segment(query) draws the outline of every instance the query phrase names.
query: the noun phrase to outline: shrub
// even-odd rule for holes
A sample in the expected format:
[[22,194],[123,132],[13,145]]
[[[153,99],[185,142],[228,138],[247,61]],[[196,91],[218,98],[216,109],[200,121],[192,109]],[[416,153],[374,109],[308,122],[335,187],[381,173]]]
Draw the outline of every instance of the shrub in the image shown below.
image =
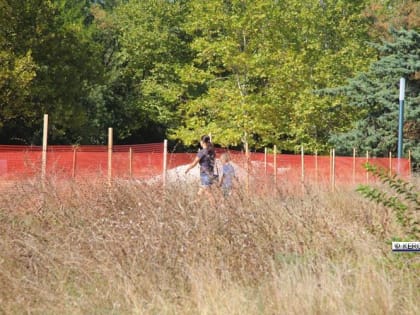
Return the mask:
[[388,174],[388,171],[368,163],[367,162],[364,166],[367,171],[377,177],[383,186],[377,188],[370,185],[359,185],[357,191],[367,198],[390,209],[395,213],[397,221],[402,227],[405,233],[405,237],[419,239],[420,233],[418,216],[420,208],[420,201],[418,189],[414,184],[400,178],[396,174],[392,175]]

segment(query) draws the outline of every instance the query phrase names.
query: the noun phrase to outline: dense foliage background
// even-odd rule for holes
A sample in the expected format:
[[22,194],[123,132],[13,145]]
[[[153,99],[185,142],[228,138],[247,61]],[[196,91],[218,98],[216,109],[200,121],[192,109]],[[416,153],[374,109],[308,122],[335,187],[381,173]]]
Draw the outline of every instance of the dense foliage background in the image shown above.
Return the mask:
[[407,78],[406,115],[404,151],[412,150],[414,160],[420,160],[420,2],[415,0],[258,0],[112,0],[0,0],[0,143],[40,144],[43,113],[50,115],[49,142],[57,144],[93,144],[106,142],[107,128],[114,127],[115,143],[137,143],[159,141],[166,137],[190,146],[201,134],[211,133],[215,143],[224,146],[242,146],[245,142],[255,149],[276,144],[283,152],[293,152],[303,144],[308,152],[325,152],[334,145],[339,154],[346,154],[355,147],[360,153],[369,150],[379,157],[397,151],[399,77]]

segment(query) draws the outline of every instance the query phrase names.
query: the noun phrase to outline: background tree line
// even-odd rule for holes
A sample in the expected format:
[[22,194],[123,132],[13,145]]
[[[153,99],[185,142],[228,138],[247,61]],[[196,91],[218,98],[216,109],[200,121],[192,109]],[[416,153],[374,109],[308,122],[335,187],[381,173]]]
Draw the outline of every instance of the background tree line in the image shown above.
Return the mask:
[[113,127],[117,143],[137,143],[159,141],[166,137],[190,146],[201,134],[211,133],[216,143],[225,146],[240,146],[247,142],[254,149],[276,144],[283,152],[293,152],[303,144],[308,152],[325,152],[333,145],[341,155],[355,147],[360,153],[369,150],[378,156],[397,151],[398,107],[398,86],[401,75],[407,78],[405,140],[405,151],[412,150],[414,159],[420,160],[420,5],[419,1],[379,0],[206,0],[0,0],[0,143],[40,144],[43,112],[50,115],[50,144],[93,144],[106,142],[107,127]]

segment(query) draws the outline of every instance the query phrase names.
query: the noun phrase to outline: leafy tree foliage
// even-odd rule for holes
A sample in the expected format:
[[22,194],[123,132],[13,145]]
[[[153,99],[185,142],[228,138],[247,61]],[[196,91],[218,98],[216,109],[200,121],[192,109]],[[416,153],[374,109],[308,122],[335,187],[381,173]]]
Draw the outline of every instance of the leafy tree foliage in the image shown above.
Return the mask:
[[187,101],[180,106],[179,111],[180,115],[185,118],[184,125],[176,130],[174,135],[189,143],[197,139],[200,134],[211,133],[216,142],[226,145],[252,141],[254,137],[275,135],[275,129],[266,116],[273,114],[274,108],[263,96],[265,87],[269,84],[268,80],[269,74],[264,68],[272,66],[270,59],[264,50],[268,49],[263,40],[264,32],[270,27],[269,22],[270,10],[273,6],[266,1],[257,2],[231,1],[191,1],[190,13],[184,27],[193,40],[191,46],[195,54],[193,61],[180,70],[182,81],[186,88],[184,94]]
[[334,105],[333,100],[323,99],[313,95],[312,90],[322,87],[333,86],[359,69],[367,66],[372,55],[370,50],[366,48],[364,41],[367,37],[367,22],[360,14],[367,1],[239,1],[212,1],[190,1],[191,10],[184,27],[193,39],[191,46],[195,54],[193,62],[182,69],[181,76],[186,88],[186,100],[179,108],[180,116],[184,117],[183,125],[174,130],[174,136],[191,143],[202,133],[211,132],[216,142],[225,145],[234,145],[247,142],[253,146],[275,144],[286,150],[293,150],[302,144],[316,148],[326,142],[331,129],[339,129],[348,122],[348,118],[328,109]]
[[[332,132],[336,132],[346,127],[355,113],[348,110],[347,105],[339,102],[336,98],[320,98],[314,91],[318,89],[340,85],[347,78],[368,67],[374,56],[373,52],[367,44],[370,22],[361,15],[366,5],[366,1],[345,1],[315,1],[308,3],[299,3],[297,8],[293,7],[291,12],[301,12],[297,26],[289,31],[298,41],[299,45],[294,54],[298,56],[297,60],[302,59],[301,68],[293,77],[299,80],[298,87],[294,90],[295,96],[288,99],[288,103],[293,105],[289,138],[281,147],[292,149],[304,145],[307,151],[324,151],[328,149],[327,140]],[[305,30],[299,32],[299,25]]]
[[[78,19],[82,12],[76,17],[73,9],[75,4],[85,4],[85,1],[56,1],[32,0],[28,1],[18,0],[1,0],[1,45],[2,53],[8,65],[11,80],[6,84],[18,97],[2,97],[1,101],[10,111],[1,111],[4,118],[0,138],[4,142],[12,142],[18,139],[31,143],[40,142],[43,114],[48,113],[51,118],[51,141],[76,141],[84,131],[87,121],[84,99],[87,95],[90,84],[100,76],[96,55],[96,48]],[[13,80],[19,84],[13,88],[12,85]],[[64,11],[69,7],[73,11]]]
[[[405,233],[404,237],[407,237],[413,239],[418,239],[420,235],[420,232],[418,216],[418,211],[420,211],[420,196],[418,187],[398,177],[397,175],[391,176],[388,171],[366,163],[365,168],[368,172],[376,176],[385,187],[375,187],[368,185],[359,185],[357,191],[367,198],[390,209],[395,213],[397,221],[402,226]],[[383,189],[387,187],[391,189]]]
[[182,2],[158,1],[144,0],[146,1],[129,1],[120,5],[112,12],[103,10],[99,5],[92,8],[98,30],[95,38],[104,45],[104,63],[106,71],[106,75],[104,83],[95,87],[90,100],[92,107],[91,115],[99,129],[105,130],[109,126],[114,127],[121,142],[134,141],[160,141],[164,138],[166,129],[175,125],[179,118],[175,115],[175,108],[180,103],[182,90],[177,69],[190,60],[189,49],[186,43],[190,40],[180,26],[184,18],[186,7]]
[[29,97],[31,84],[35,75],[36,66],[33,61],[30,50],[25,55],[17,56],[11,51],[4,47],[0,52],[0,126],[0,133],[3,128],[21,117],[32,111],[26,104],[26,101]]
[[370,30],[371,36],[374,38],[379,38],[384,37],[391,41],[392,37],[389,31],[392,28],[399,29],[403,28],[408,30],[412,29],[418,31],[420,30],[420,2],[417,0],[372,0],[364,11],[364,15],[372,21],[372,26]]
[[[400,24],[415,27],[418,2],[411,0],[400,3],[395,0],[295,0],[283,1],[263,0],[255,1],[233,0],[42,0],[0,0],[0,142],[5,143],[17,142],[40,143],[43,112],[50,115],[50,143],[105,143],[107,127],[113,127],[117,143],[160,141],[166,134],[189,145],[205,133],[211,133],[215,142],[227,147],[246,143],[255,148],[276,144],[282,151],[293,151],[302,145],[309,151],[328,149],[330,137],[348,130],[351,123],[373,114],[370,105],[354,110],[354,100],[347,94],[321,96],[313,91],[341,86],[346,79],[366,70],[376,58],[377,51],[367,44],[371,35],[376,43],[381,35],[380,25]],[[419,73],[415,72],[410,77],[408,91],[412,96],[407,105],[415,99],[414,84]],[[388,93],[390,85],[378,85],[372,90],[378,95]],[[409,113],[406,128],[416,129],[415,116]],[[396,49],[405,59],[415,59],[409,51]],[[370,70],[364,74],[371,80],[379,75]],[[380,118],[390,122],[393,118],[380,114]],[[391,8],[397,8],[397,17],[392,17]]]

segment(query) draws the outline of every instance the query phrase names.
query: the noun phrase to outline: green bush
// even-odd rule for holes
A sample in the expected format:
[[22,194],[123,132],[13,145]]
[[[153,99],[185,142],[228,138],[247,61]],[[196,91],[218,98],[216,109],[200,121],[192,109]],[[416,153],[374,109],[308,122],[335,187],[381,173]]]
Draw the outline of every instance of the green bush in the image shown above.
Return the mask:
[[406,237],[413,238],[416,240],[420,238],[418,214],[420,209],[420,196],[418,187],[411,183],[398,177],[398,175],[390,175],[385,169],[366,163],[364,166],[367,171],[375,176],[380,180],[382,187],[377,188],[370,185],[359,185],[357,191],[367,198],[390,209],[395,213],[397,221],[403,228]]

